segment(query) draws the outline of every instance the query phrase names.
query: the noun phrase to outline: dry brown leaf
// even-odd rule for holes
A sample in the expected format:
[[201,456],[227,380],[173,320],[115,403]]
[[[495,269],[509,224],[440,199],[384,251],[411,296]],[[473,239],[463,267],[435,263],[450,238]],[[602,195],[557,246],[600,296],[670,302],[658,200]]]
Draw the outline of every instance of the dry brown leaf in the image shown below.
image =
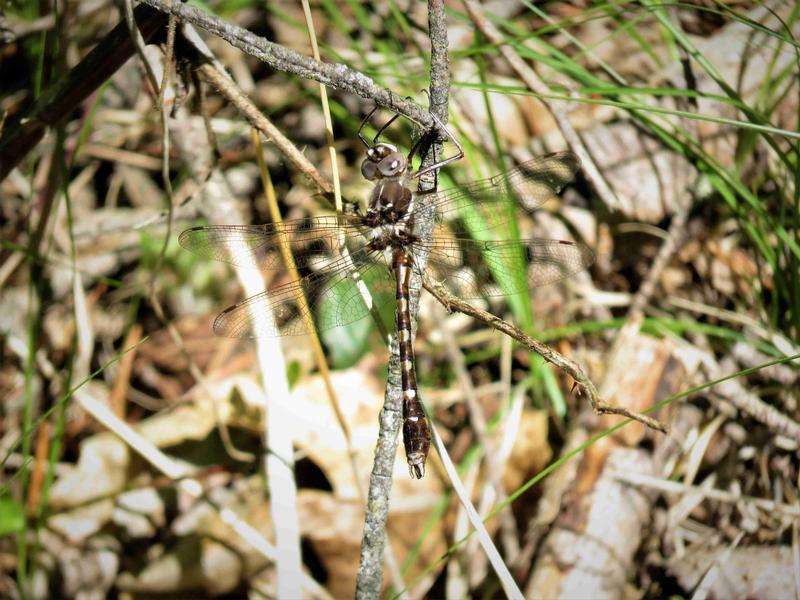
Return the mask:
[[[671,360],[672,346],[667,340],[639,334],[627,340],[619,349],[604,379],[601,394],[605,401],[615,406],[622,406],[634,411],[640,412],[650,407],[658,400],[666,396],[662,391],[672,389],[682,381],[682,374],[673,372],[677,365]],[[645,427],[638,423],[632,423],[615,434],[616,438],[629,446],[637,444],[645,434]],[[618,424],[620,417],[615,415],[608,415],[603,418],[604,426],[609,427]]]
[[550,461],[552,457],[552,450],[548,442],[548,412],[541,410],[525,410],[521,416],[519,427],[510,456],[507,462],[503,479],[504,489],[512,491],[517,489],[534,474],[542,470]]

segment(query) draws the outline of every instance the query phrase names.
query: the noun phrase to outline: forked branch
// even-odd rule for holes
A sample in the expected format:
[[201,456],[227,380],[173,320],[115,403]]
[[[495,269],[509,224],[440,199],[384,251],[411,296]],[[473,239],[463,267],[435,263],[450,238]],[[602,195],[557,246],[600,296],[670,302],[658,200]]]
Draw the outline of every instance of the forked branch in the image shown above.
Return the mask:
[[316,81],[332,88],[344,90],[375,102],[414,121],[426,129],[432,128],[434,124],[427,110],[390,90],[379,86],[368,76],[342,64],[326,63],[270,41],[248,30],[178,0],[142,0],[147,4],[163,12],[177,16],[181,22],[190,23],[223,39],[236,48],[264,62],[274,69]]

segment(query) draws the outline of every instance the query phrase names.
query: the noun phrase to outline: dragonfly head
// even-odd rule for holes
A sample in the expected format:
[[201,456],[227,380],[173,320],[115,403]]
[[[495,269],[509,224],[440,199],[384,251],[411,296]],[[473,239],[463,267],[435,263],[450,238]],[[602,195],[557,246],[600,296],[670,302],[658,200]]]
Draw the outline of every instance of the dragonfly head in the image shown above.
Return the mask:
[[394,145],[386,143],[377,143],[368,148],[367,153],[367,157],[362,163],[361,170],[364,177],[371,182],[379,179],[396,177],[403,174],[407,168],[407,160],[405,156],[399,152]]

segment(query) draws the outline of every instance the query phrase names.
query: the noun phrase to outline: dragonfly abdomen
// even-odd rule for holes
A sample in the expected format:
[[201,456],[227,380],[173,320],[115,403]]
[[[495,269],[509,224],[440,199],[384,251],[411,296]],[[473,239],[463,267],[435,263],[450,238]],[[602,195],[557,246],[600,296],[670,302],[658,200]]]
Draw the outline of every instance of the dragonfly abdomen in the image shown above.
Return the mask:
[[412,258],[403,248],[397,248],[393,254],[392,266],[395,274],[397,307],[396,312],[396,322],[401,370],[403,421],[403,440],[411,478],[423,478],[425,471],[425,463],[430,447],[431,434],[429,424],[419,397],[415,369],[415,358],[413,346],[411,322],[409,307],[409,286],[412,267]]

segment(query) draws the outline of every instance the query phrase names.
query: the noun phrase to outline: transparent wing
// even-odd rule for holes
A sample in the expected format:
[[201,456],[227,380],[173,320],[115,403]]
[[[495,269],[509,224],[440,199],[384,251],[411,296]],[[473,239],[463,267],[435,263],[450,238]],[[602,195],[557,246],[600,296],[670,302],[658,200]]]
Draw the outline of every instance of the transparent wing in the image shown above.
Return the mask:
[[[347,259],[343,258],[329,265],[323,270],[251,297],[223,311],[214,321],[214,332],[221,336],[255,338],[310,334],[312,329],[320,331],[347,324],[363,318],[370,312],[359,291],[354,273],[358,273],[361,279],[369,279],[374,303],[386,302],[388,298],[394,296],[390,271],[380,256],[374,256],[366,248]],[[317,312],[313,307],[321,307]]]
[[460,234],[499,228],[507,221],[517,203],[514,198],[519,200],[525,208],[531,210],[543,204],[558,194],[574,177],[580,167],[580,160],[574,153],[565,151],[534,158],[508,171],[486,179],[474,181],[458,187],[429,194],[420,194],[416,197],[421,205],[431,204],[437,212],[436,223],[450,223],[450,229]]
[[336,216],[324,216],[285,221],[277,224],[247,225],[229,225],[194,227],[183,231],[178,239],[181,246],[199,256],[231,263],[240,266],[267,269],[281,268],[282,264],[281,258],[283,250],[291,250],[296,264],[301,268],[325,257],[337,257],[340,231],[348,238],[362,231],[360,217],[349,215]]
[[566,241],[541,239],[491,241],[478,241],[470,239],[438,239],[430,244],[429,263],[433,276],[449,286],[461,297],[470,298],[528,293],[531,288],[555,283],[586,268],[594,262],[594,253],[584,244]]

